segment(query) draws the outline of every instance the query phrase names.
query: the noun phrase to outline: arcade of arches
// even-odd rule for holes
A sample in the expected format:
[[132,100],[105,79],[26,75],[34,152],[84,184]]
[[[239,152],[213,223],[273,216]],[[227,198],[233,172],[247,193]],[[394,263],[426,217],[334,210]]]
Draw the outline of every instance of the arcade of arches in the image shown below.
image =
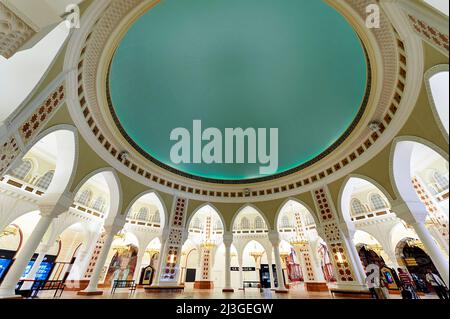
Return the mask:
[[[205,0],[193,0],[195,7],[148,0],[6,1],[0,0],[0,299],[27,295],[38,281],[64,282],[63,298],[111,297],[111,287],[119,282],[137,284],[136,298],[157,298],[179,292],[195,297],[196,293],[208,291],[211,297],[240,298],[249,292],[260,297],[320,298],[369,296],[365,269],[376,263],[386,277],[391,298],[400,298],[397,270],[401,268],[412,276],[420,296],[437,298],[426,276],[430,270],[449,285],[449,181],[448,8],[443,1],[379,1],[381,19],[378,29],[365,26],[367,0],[305,0],[305,11],[318,10],[317,19],[331,21],[331,29],[315,33],[312,19],[305,16],[298,32],[269,14],[269,1],[261,1],[261,13],[241,4],[230,12],[238,29],[249,14],[260,14],[279,31],[285,30],[288,41],[298,35],[308,41],[308,51],[281,39],[268,49],[255,24],[233,39],[224,21],[204,18]],[[207,113],[208,122],[221,128],[242,117],[238,125],[255,126],[276,118],[276,124],[295,128],[295,134],[280,134],[280,169],[272,175],[257,177],[249,166],[171,165],[162,154],[172,143],[164,130],[169,126],[179,127]],[[228,52],[214,40],[218,31],[225,41],[248,41],[264,55],[265,62],[261,64],[252,47]],[[268,102],[274,88],[289,97],[281,100],[279,108],[253,107],[244,108],[246,104]],[[68,4],[75,4],[82,23],[75,27],[63,18]],[[290,61],[291,55],[282,55],[286,48],[314,64],[313,69]],[[290,74],[280,60],[312,73],[300,76]],[[342,69],[324,64],[328,56],[342,57]],[[279,10],[296,12],[298,1],[288,1]],[[326,108],[329,100],[342,105],[339,115]],[[188,115],[182,108],[183,103],[202,104]],[[199,16],[191,31],[184,24],[193,13]],[[207,8],[214,17],[223,8],[218,4]],[[176,41],[181,28],[190,41]],[[226,102],[239,107],[220,113]],[[289,103],[308,105],[299,110],[289,107]],[[160,36],[147,30],[168,30]],[[271,42],[281,37],[265,33]],[[125,288],[115,293],[130,296]],[[207,31],[202,23],[213,24]],[[193,34],[201,31],[201,40]],[[283,88],[273,86],[283,81]]]

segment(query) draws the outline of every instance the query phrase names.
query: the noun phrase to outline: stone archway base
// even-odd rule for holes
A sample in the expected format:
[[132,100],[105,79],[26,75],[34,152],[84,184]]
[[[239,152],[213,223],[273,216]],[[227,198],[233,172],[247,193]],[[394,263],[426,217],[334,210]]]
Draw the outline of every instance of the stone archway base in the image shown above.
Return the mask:
[[222,292],[229,293],[235,292],[234,291],[234,289],[232,288],[224,288],[223,287]]
[[196,281],[194,284],[194,288],[197,289],[213,289],[214,287],[214,283],[211,281]]
[[326,283],[324,282],[305,282],[305,287],[307,291],[317,292],[324,291],[328,291],[329,289]]

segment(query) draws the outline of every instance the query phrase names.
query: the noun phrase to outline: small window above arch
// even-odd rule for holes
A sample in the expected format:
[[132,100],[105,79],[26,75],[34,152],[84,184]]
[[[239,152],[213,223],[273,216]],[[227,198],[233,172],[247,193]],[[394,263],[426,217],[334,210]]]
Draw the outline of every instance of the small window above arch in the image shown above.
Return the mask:
[[28,181],[29,175],[33,168],[33,164],[31,160],[22,160],[20,164],[15,168],[11,171],[9,175],[20,180],[24,181]]
[[36,184],[36,186],[42,189],[47,190],[52,180],[54,175],[54,171],[47,171],[43,176],[39,178]]
[[366,209],[361,202],[361,201],[355,198],[351,200],[351,206],[352,212],[354,215],[358,215],[367,213],[367,211]]
[[92,191],[88,189],[85,189],[81,191],[75,200],[77,202],[85,206],[89,206],[88,205],[92,197]]
[[372,209],[377,210],[379,210],[384,209],[388,207],[385,200],[384,200],[380,194],[376,193],[370,195],[370,200],[372,208]]
[[248,219],[249,218],[243,217],[240,222],[240,229],[250,229],[250,223]]
[[284,228],[290,228],[291,226],[290,221],[288,216],[284,215],[281,220],[281,227]]
[[148,221],[149,219],[149,209],[146,207],[141,207],[137,213],[135,215],[135,219],[143,221]]
[[104,210],[105,202],[106,202],[104,198],[100,196],[96,198],[92,206],[92,208],[98,211],[103,212]]
[[255,222],[255,229],[263,229],[265,228],[265,224],[263,219],[261,218],[263,217],[257,216],[256,215]]
[[436,185],[438,192],[442,192],[449,189],[449,179],[441,173],[438,171],[434,171],[432,177]]

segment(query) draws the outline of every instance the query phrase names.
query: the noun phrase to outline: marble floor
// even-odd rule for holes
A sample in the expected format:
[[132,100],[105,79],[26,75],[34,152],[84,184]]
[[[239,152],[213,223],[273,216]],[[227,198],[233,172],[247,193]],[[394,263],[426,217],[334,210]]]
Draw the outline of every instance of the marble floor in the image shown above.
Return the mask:
[[[99,296],[81,296],[72,291],[65,291],[60,298],[63,299],[344,299],[341,297],[336,297],[328,292],[308,292],[301,286],[290,289],[288,294],[279,294],[266,288],[262,293],[256,290],[237,290],[233,293],[223,293],[221,289],[205,290],[198,290],[187,287],[183,293],[147,293],[142,289],[137,289],[135,293],[129,293],[127,289],[119,289],[113,294],[110,293],[110,289],[101,289],[104,293]],[[44,292],[39,293],[39,298],[44,299],[53,298],[53,292]],[[436,294],[428,294],[420,297],[422,299],[437,299]],[[392,294],[391,299],[401,299],[400,295]]]

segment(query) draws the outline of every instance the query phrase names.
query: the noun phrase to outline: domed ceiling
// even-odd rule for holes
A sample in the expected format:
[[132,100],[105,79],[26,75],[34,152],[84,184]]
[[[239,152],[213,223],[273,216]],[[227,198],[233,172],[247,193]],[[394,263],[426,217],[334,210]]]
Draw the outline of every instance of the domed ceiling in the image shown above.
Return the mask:
[[159,3],[135,22],[121,42],[111,63],[109,78],[110,107],[117,124],[128,141],[145,156],[159,165],[186,176],[198,179],[228,181],[245,181],[268,177],[260,173],[261,163],[224,164],[184,163],[176,164],[171,160],[170,151],[176,142],[169,139],[172,130],[179,127],[193,132],[193,120],[201,120],[203,130],[212,126],[225,133],[225,128],[268,128],[278,128],[278,168],[271,176],[285,174],[309,165],[335,148],[354,126],[364,109],[363,101],[366,94],[368,71],[364,50],[358,37],[346,20],[325,2],[316,0],[226,0],[167,0]]

